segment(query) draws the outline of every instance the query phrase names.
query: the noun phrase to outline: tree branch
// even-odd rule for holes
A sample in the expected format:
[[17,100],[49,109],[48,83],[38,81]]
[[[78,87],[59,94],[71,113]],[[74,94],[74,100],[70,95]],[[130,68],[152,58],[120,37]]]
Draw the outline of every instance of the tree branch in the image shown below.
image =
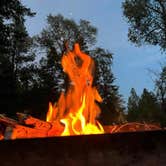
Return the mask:
[[162,11],[162,14],[166,14],[166,10],[164,4],[163,5],[163,0],[161,1],[162,0],[157,0],[157,1],[161,7]]
[[163,13],[160,11],[154,8],[153,7],[146,4],[145,3],[145,7],[146,7],[152,10],[157,13],[162,15]]

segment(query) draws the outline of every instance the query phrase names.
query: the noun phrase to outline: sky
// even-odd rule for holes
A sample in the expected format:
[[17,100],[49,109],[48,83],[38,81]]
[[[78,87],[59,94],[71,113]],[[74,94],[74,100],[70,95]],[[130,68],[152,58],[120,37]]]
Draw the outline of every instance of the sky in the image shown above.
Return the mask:
[[136,47],[135,45],[128,41],[127,35],[128,29],[128,25],[123,15],[123,12],[121,7],[124,0],[27,0],[22,0],[23,4],[32,9],[32,11],[36,12],[36,16],[32,18],[27,18],[26,22],[26,26],[29,33],[32,36],[40,33],[42,29],[46,26],[46,20],[47,16],[51,13],[53,15],[61,14],[65,17],[74,19],[76,21],[83,19],[87,20],[98,29],[97,40],[98,41],[96,45],[105,49],[109,50],[113,55],[113,73],[116,78],[116,83],[119,87],[119,91],[123,96],[123,97],[126,102],[130,92],[131,88],[134,88],[139,96],[142,92],[143,88],[146,88],[150,90],[154,90],[154,83],[153,81],[154,77],[151,71],[160,72],[161,66],[166,60],[166,56],[162,54],[159,48],[155,46],[148,46]]

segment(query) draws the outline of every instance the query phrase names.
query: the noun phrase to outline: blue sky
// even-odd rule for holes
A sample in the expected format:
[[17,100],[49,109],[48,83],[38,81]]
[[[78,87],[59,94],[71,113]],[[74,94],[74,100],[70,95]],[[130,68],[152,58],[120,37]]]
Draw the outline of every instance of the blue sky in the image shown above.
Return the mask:
[[30,35],[34,35],[39,33],[46,24],[46,16],[51,13],[53,15],[61,14],[65,17],[71,18],[77,21],[84,19],[90,21],[98,30],[97,41],[97,46],[107,49],[114,54],[113,68],[113,72],[116,78],[116,84],[120,87],[119,91],[124,97],[126,102],[131,88],[134,87],[139,95],[142,93],[143,88],[147,88],[150,90],[154,90],[154,84],[152,80],[152,75],[148,70],[160,71],[161,65],[165,60],[165,55],[161,53],[158,47],[149,46],[137,47],[130,43],[127,38],[128,24],[123,16],[121,7],[123,0],[46,0],[22,0],[23,4],[32,9],[32,11],[37,12],[36,16],[32,18],[28,18],[26,22],[27,29]]

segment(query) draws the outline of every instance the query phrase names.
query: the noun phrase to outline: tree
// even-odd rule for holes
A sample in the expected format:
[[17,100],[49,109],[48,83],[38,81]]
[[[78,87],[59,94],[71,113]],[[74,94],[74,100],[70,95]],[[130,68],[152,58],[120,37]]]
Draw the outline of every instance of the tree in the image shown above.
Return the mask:
[[156,93],[157,98],[160,104],[162,112],[164,112],[166,115],[166,66],[164,67],[163,67],[161,72],[158,77],[155,81]]
[[54,16],[50,15],[47,18],[47,26],[39,35],[35,37],[36,41],[36,46],[38,46],[40,50],[42,49],[45,53],[45,57],[43,56],[40,62],[40,70],[39,74],[41,79],[41,85],[46,87],[54,87],[54,89],[57,93],[58,94],[64,87],[64,74],[62,70],[61,63],[61,58],[62,54],[66,51],[66,47],[68,47],[68,49],[72,49],[73,43],[78,42],[83,50],[86,50],[96,42],[96,32],[97,32],[96,28],[92,26],[89,21],[84,20],[80,20],[79,24],[77,23],[73,20],[65,18],[61,15]]
[[130,121],[136,121],[138,120],[139,112],[139,99],[140,101],[139,97],[136,92],[134,88],[132,88],[130,92],[130,95],[128,99],[127,107],[128,111],[127,120]]
[[[1,101],[1,106],[5,106],[6,111],[12,109],[10,108],[14,109],[14,104],[16,104],[17,88],[19,87],[21,70],[22,70],[22,67],[25,68],[25,62],[29,62],[34,60],[34,56],[32,55],[28,55],[28,51],[31,44],[31,41],[24,24],[25,22],[25,17],[28,16],[32,17],[36,13],[33,13],[30,9],[23,6],[21,2],[18,0],[2,0],[0,3],[1,7],[0,12],[0,30],[1,28],[0,37],[0,61],[1,59],[0,68],[0,77],[1,81],[0,85]],[[7,103],[10,102],[10,105]]]
[[163,50],[165,51],[166,47],[166,0],[125,0],[122,5],[123,9],[123,13],[125,17],[126,17],[129,24],[128,36],[129,40],[139,46],[144,44],[157,45]]
[[114,83],[115,78],[114,78],[111,67],[112,65],[112,54],[108,51],[101,48],[97,48],[89,49],[96,43],[96,37],[97,29],[91,25],[87,20],[82,20],[78,23],[71,19],[67,19],[60,15],[55,16],[49,15],[47,18],[47,25],[45,29],[38,35],[34,37],[35,41],[34,46],[39,49],[40,52],[42,48],[43,57],[41,58],[39,68],[40,68],[39,73],[40,83],[41,87],[45,89],[50,93],[51,88],[54,94],[50,96],[56,100],[59,98],[59,93],[63,90],[65,90],[66,85],[64,85],[64,80],[68,80],[67,79],[62,70],[61,63],[61,58],[62,54],[69,49],[72,49],[73,44],[77,41],[80,45],[82,50],[87,53],[95,59],[96,65],[96,76],[94,84],[97,86],[103,98],[104,104],[102,105],[107,113],[105,115],[111,119],[111,110],[118,115],[122,115],[122,100],[120,94],[119,96],[118,87]]
[[156,98],[154,93],[150,92],[146,89],[144,89],[139,101],[139,113],[138,117],[139,121],[148,122],[160,122],[161,118],[160,120],[161,116],[159,106],[157,100],[157,98]]
[[133,87],[131,90],[130,96],[128,100],[128,111],[127,120],[129,121],[146,122],[155,123],[159,123],[162,125],[164,125],[164,120],[162,112],[161,112],[159,104],[157,99],[154,93],[153,92],[149,92],[145,87],[140,97],[137,95]]
[[[8,0],[6,1],[2,0],[0,4],[1,4],[0,17],[0,26],[1,30],[0,39],[1,44],[0,45],[0,52],[1,58],[5,61],[7,66],[9,66],[9,69],[11,73],[9,75],[11,76],[10,80],[14,90],[17,80],[17,72],[19,69],[21,64],[30,60],[33,60],[31,55],[30,57],[23,55],[28,52],[27,51],[30,44],[30,37],[29,37],[24,24],[25,20],[25,16],[34,16],[34,12],[33,14],[30,9],[23,6],[19,0],[11,0],[13,1]],[[2,71],[6,68],[1,68],[1,72]]]

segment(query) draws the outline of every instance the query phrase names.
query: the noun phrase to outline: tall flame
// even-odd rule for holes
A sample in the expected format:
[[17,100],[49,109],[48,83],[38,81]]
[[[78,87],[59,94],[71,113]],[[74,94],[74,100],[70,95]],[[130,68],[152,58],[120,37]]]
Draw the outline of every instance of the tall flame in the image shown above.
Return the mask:
[[65,93],[62,92],[58,101],[55,105],[49,104],[49,109],[47,113],[47,121],[52,123],[56,121],[61,122],[64,126],[64,130],[61,135],[63,136],[68,135],[92,134],[105,133],[100,123],[96,119],[100,112],[100,110],[95,101],[101,102],[102,100],[96,88],[92,86],[93,81],[94,69],[95,68],[93,59],[89,56],[81,51],[79,44],[76,43],[73,50],[68,52],[62,56],[62,64],[63,70],[68,76],[70,81],[69,82],[68,88]]

